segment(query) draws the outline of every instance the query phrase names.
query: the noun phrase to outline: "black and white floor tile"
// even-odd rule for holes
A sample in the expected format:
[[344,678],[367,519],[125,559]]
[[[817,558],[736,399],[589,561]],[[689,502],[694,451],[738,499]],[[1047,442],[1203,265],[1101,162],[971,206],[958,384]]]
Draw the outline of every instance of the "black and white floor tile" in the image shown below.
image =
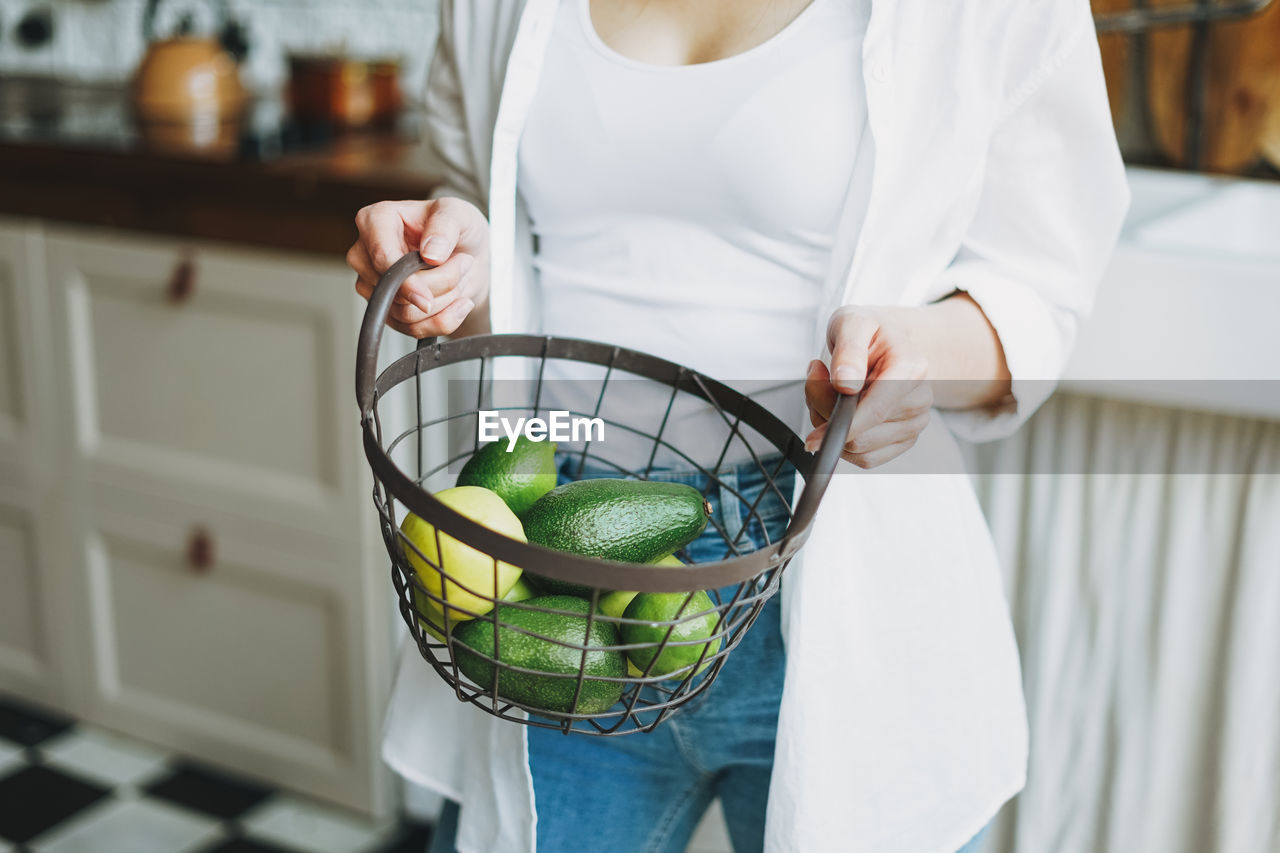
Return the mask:
[[80,724],[55,713],[0,694],[0,853],[425,853],[431,827],[411,820],[377,825],[357,815],[190,762],[134,740]]

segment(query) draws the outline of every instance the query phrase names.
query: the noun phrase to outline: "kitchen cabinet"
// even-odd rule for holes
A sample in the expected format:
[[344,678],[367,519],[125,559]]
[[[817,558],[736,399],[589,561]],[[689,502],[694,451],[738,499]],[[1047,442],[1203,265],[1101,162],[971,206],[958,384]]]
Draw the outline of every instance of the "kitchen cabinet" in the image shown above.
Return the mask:
[[57,449],[49,436],[55,424],[51,373],[47,307],[37,281],[41,278],[43,259],[39,228],[35,222],[19,221],[0,224],[0,682],[36,699],[54,704],[66,704],[67,697],[59,674],[67,672],[66,644],[56,628],[65,607],[54,579],[42,570],[56,560],[58,530],[53,523],[57,482],[49,468]]
[[[141,234],[0,221],[0,342],[6,374],[0,385],[0,579],[19,595],[0,598],[0,687],[55,703],[77,716],[300,791],[381,816],[391,809],[391,782],[378,757],[378,734],[389,681],[396,614],[360,441],[351,375],[362,307],[343,261]],[[26,417],[34,397],[40,404],[38,422]]]
[[250,515],[284,520],[317,536],[331,535],[349,521],[359,445],[353,428],[354,400],[349,374],[354,358],[356,307],[346,267],[297,259],[283,261],[267,253],[211,249],[177,241],[132,239],[59,229],[47,236],[48,272],[56,338],[63,343],[59,357],[69,440],[83,481],[125,484],[150,493],[182,494],[216,507],[238,508]]

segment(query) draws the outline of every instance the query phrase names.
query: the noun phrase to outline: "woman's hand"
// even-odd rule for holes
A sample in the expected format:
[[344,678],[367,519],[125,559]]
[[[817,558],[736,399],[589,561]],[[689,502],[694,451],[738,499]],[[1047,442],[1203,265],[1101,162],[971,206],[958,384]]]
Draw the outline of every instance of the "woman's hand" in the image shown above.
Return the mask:
[[871,468],[884,464],[910,449],[926,426],[935,400],[928,377],[929,361],[925,350],[913,337],[912,312],[922,309],[846,307],[834,313],[828,327],[828,347],[832,354],[830,372],[821,361],[811,361],[804,389],[814,431],[806,438],[806,449],[815,450],[823,438],[838,393],[862,394],[845,441],[841,456],[861,468]]
[[487,315],[489,252],[489,225],[483,214],[473,205],[455,197],[430,201],[385,201],[362,208],[355,217],[359,238],[346,255],[347,264],[357,273],[356,291],[367,300],[382,274],[408,251],[417,249],[425,260],[436,265],[433,269],[416,272],[405,281],[392,307],[386,324],[402,333],[417,338],[455,334],[470,314]]

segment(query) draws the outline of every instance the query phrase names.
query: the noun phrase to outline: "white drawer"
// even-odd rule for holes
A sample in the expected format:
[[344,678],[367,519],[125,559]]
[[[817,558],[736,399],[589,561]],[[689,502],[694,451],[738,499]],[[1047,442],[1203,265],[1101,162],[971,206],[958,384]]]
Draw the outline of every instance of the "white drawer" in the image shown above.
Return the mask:
[[78,538],[81,556],[76,570],[86,627],[80,631],[94,665],[88,699],[89,718],[180,750],[340,802],[365,808],[373,766],[362,727],[372,710],[363,706],[357,662],[361,656],[356,627],[362,618],[361,607],[340,567],[266,543],[267,536],[229,528],[181,505],[149,505],[150,498],[121,501],[120,512],[96,511]]
[[299,509],[298,523],[331,529],[355,491],[358,454],[351,383],[356,319],[349,277],[338,260],[328,263],[269,253],[61,230],[48,239],[48,261],[64,403],[75,434],[76,463],[88,480],[107,478],[150,493],[219,494],[237,500],[283,504]]
[[[361,306],[342,260],[11,220],[0,222],[0,686],[85,719],[355,809],[385,816],[390,806],[390,779],[377,754],[381,704],[389,691],[393,597],[370,498],[372,483],[361,453],[352,371]],[[190,540],[201,529],[209,534],[214,558],[205,571],[189,564]],[[188,261],[184,298],[170,298],[173,273]]]
[[43,604],[50,592],[42,583],[36,532],[36,519],[33,513],[20,505],[10,505],[0,500],[0,682],[23,686],[40,681],[48,665],[48,627]]

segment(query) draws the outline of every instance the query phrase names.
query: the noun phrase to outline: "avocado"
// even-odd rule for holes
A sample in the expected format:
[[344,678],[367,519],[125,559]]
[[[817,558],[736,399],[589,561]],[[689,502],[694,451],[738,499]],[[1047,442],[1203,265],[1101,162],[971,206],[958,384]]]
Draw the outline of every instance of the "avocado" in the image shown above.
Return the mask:
[[521,434],[512,448],[510,439],[502,439],[483,445],[464,465],[457,479],[457,486],[480,486],[496,492],[517,516],[522,515],[539,498],[554,488],[557,481],[555,458],[556,444],[549,442],[536,442]]
[[[523,525],[528,541],[575,554],[625,562],[648,563],[671,554],[699,537],[706,526],[712,508],[698,490],[685,484],[615,479],[590,479],[565,484],[550,491],[533,504],[523,516]],[[533,581],[543,591],[590,596],[590,588],[534,574]]]
[[[603,712],[620,700],[625,685],[621,682],[595,680],[591,677],[622,678],[626,672],[625,657],[621,651],[607,648],[620,643],[614,624],[594,620],[587,635],[588,601],[570,596],[541,596],[526,600],[524,605],[568,611],[575,615],[544,613],[509,604],[500,604],[496,607],[498,654],[494,654],[495,626],[488,616],[458,624],[453,631],[456,662],[464,676],[489,691],[498,680],[497,696],[530,709],[548,712],[589,714]],[[502,669],[479,655],[495,658],[503,663],[548,674],[542,675]],[[580,667],[585,673],[576,707],[571,707]],[[591,646],[584,659],[582,650],[560,645],[554,641]]]

